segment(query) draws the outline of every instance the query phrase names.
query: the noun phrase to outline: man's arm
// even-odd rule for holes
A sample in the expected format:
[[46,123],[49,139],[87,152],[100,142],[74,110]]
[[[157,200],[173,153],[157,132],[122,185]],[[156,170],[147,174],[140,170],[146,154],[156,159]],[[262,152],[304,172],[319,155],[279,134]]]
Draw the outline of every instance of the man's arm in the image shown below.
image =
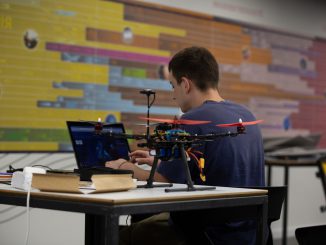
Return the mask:
[[[110,167],[116,169],[120,169],[131,170],[134,172],[134,176],[133,177],[137,179],[142,181],[146,181],[149,178],[150,172],[151,171],[145,170],[128,161],[124,159],[119,159],[117,160],[108,162],[104,165],[107,167]],[[159,173],[157,172],[155,172],[154,177],[154,181],[159,182],[165,182],[169,183],[172,181],[170,181],[165,177]]]

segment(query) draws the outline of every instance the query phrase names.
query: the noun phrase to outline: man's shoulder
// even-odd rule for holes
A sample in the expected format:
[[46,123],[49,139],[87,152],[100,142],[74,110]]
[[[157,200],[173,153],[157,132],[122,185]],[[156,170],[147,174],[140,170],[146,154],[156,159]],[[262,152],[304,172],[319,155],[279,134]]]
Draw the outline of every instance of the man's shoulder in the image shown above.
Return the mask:
[[243,114],[252,115],[251,111],[245,106],[231,101],[225,100],[225,101],[214,103],[215,102],[209,103],[204,103],[204,104],[189,111],[182,115],[183,120],[184,119],[193,119],[195,120],[199,118],[206,117],[206,115],[210,116],[212,115],[216,115],[219,117],[224,117],[228,115],[241,114]]

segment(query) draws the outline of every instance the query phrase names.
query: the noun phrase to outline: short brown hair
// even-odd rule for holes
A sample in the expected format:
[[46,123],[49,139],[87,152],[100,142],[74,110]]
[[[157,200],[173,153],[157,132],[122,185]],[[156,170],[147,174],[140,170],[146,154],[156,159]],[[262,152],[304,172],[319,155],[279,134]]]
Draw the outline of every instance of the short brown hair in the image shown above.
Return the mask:
[[179,85],[181,82],[181,78],[185,77],[193,81],[200,91],[204,91],[210,88],[217,88],[219,79],[219,71],[218,64],[216,60],[212,54],[205,48],[201,47],[190,47],[184,49],[180,51],[174,55],[169,63],[169,70],[173,75],[176,79]]

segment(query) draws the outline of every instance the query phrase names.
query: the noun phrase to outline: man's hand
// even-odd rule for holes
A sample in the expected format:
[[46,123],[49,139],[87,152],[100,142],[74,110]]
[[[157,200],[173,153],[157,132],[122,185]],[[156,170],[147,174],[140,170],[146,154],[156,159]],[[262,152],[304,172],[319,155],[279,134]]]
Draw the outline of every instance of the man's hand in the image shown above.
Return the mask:
[[[149,155],[149,153],[145,151],[139,150],[133,151],[130,155],[132,162],[126,160],[124,159],[120,159],[112,161],[105,162],[105,166],[110,168],[117,169],[132,170],[134,173],[133,178],[144,181],[148,180],[150,172],[139,167],[133,163],[137,161],[138,163],[143,164],[147,164],[152,165],[154,157]],[[161,182],[171,182],[167,179],[162,175],[157,172],[154,175],[154,181]]]
[[138,163],[139,165],[146,164],[150,166],[152,166],[154,159],[154,157],[150,155],[148,151],[141,150],[137,150],[132,152],[131,151],[130,156],[129,154],[132,163]]
[[115,169],[120,169],[133,170],[134,166],[134,164],[124,159],[116,159],[118,160],[109,161],[105,163],[105,166],[108,167]]

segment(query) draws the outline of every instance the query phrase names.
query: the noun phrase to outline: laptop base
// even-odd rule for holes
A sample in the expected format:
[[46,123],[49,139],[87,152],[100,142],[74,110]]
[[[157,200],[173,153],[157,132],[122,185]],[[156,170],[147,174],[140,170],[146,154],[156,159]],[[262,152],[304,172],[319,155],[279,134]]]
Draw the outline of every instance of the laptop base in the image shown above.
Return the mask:
[[79,174],[80,176],[80,180],[83,181],[91,181],[91,179],[92,175],[97,174],[132,174],[133,176],[133,172],[134,171],[130,170],[115,169],[107,167],[102,167],[98,166],[100,167],[95,167],[79,169],[74,169],[74,172]]

